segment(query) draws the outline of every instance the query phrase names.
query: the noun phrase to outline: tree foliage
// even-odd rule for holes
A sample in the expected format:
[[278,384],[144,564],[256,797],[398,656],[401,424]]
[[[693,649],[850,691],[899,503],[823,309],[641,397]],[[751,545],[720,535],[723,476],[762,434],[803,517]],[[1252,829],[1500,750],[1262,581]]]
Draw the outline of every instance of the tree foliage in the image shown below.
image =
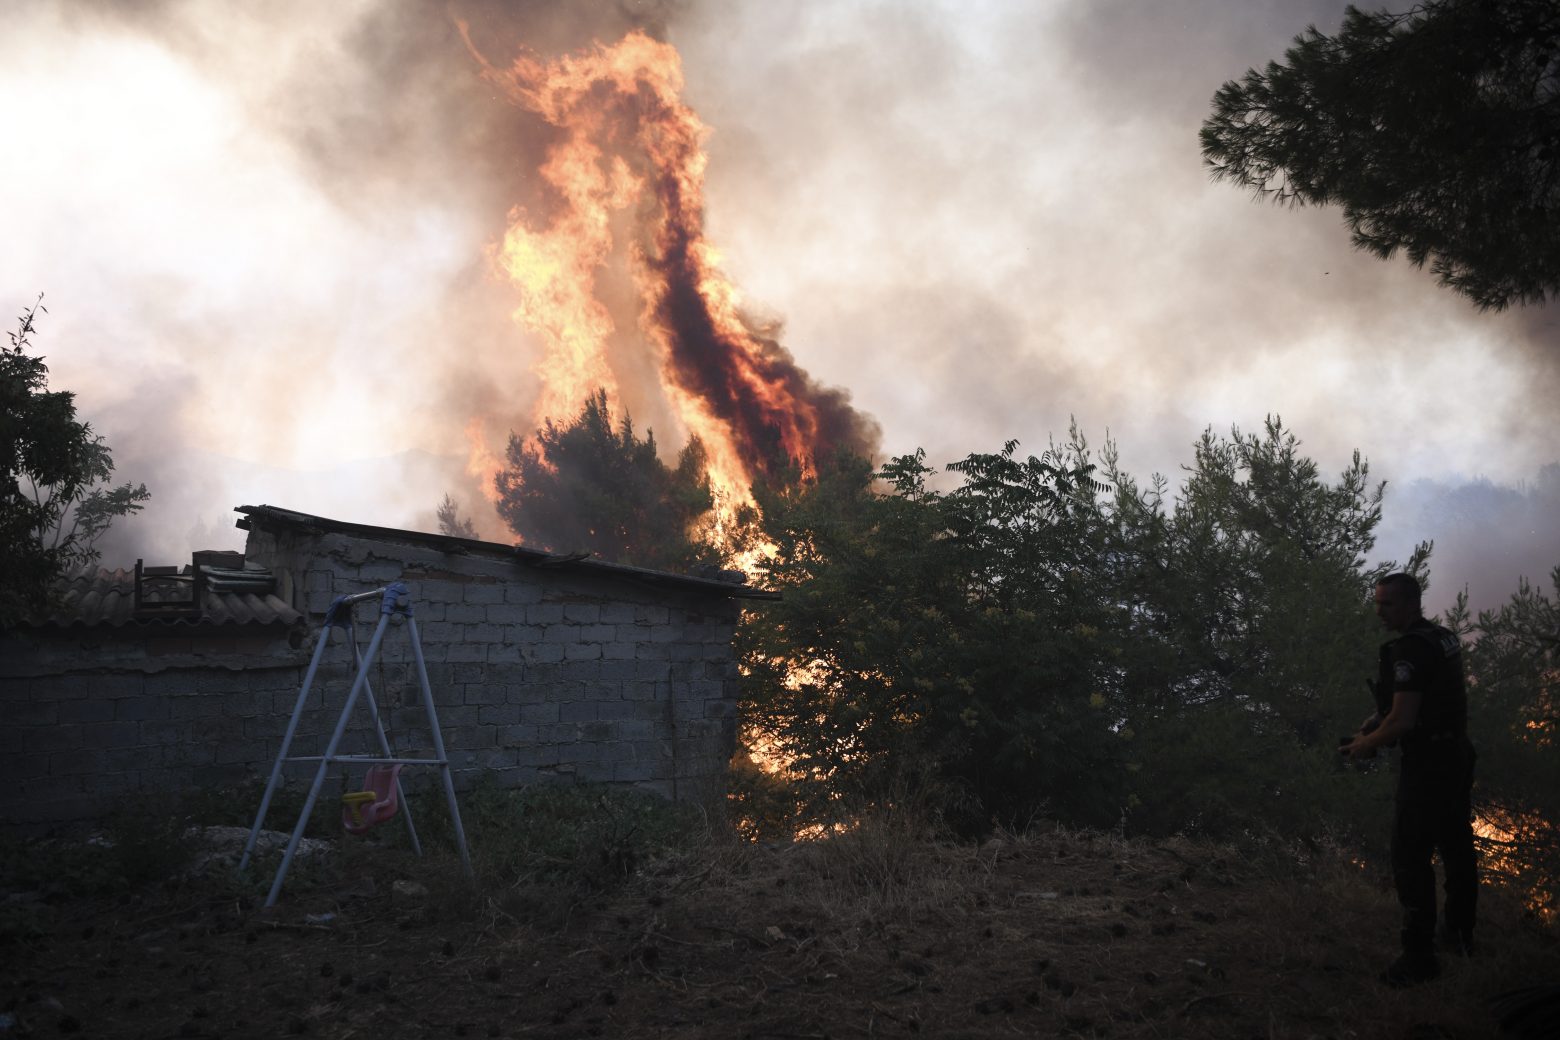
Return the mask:
[[952,504],[928,487],[920,454],[892,461],[881,473],[894,492],[880,495],[872,489],[873,469],[861,459],[844,458],[823,469],[815,480],[757,494],[773,549],[757,581],[784,591],[784,601],[767,606],[742,629],[747,715],[766,749],[789,763],[807,820],[827,820],[837,800],[857,808],[891,799],[912,778],[961,783],[953,808],[1022,809],[1022,795],[1009,807],[1006,795],[1024,788],[1014,775],[1060,765],[1056,756],[1029,753],[1027,741],[1061,739],[1061,730],[1027,718],[1056,704],[1038,691],[1068,678],[1043,674],[1051,663],[1045,654],[1014,656],[1011,648],[1035,641],[1053,642],[1038,612],[995,609],[972,588],[969,549],[947,535]]
[[470,539],[477,539],[477,532],[471,518],[461,516],[458,503],[447,492],[436,508],[436,519],[440,533],[446,536]]
[[1557,566],[1550,576],[1550,593],[1523,580],[1506,604],[1470,619],[1464,593],[1449,620],[1462,630],[1468,651],[1470,733],[1478,750],[1478,797],[1487,818],[1499,831],[1490,836],[1493,854],[1486,857],[1485,868],[1505,875],[1536,896],[1534,900],[1550,915],[1560,912],[1560,570]]
[[66,569],[93,563],[100,557],[94,544],[116,518],[137,512],[150,496],[144,484],[109,486],[114,467],[110,450],[88,424],[77,421],[73,393],[48,390],[45,360],[29,353],[38,314],[47,310],[38,304],[22,312],[17,331],[8,333],[9,347],[0,348],[0,575],[0,627],[47,605],[51,584]]
[[1018,458],[1014,442],[949,467],[963,483],[945,494],[932,488],[922,453],[895,459],[874,475],[865,462],[846,459],[808,483],[758,495],[772,551],[757,580],[783,591],[784,601],[763,607],[743,629],[747,714],[755,741],[785,763],[809,820],[895,797],[908,774],[939,787],[949,821],[964,830],[1022,822],[1042,811],[1079,824],[1125,824],[1151,831],[1279,826],[1297,833],[1376,822],[1359,802],[1386,796],[1382,781],[1341,768],[1335,742],[1371,710],[1363,679],[1373,670],[1378,628],[1366,605],[1378,569],[1366,566],[1382,494],[1358,456],[1336,481],[1325,480],[1276,418],[1257,434],[1204,435],[1173,504],[1161,477],[1142,488],[1120,468],[1112,445],[1096,460],[1079,431],[1040,457]]
[[[1109,526],[1113,597],[1123,612],[1111,630],[1123,634],[1118,675],[1119,712],[1135,735],[1137,779],[1128,795],[1138,824],[1152,830],[1176,829],[1191,819],[1223,832],[1258,821],[1303,834],[1321,822],[1334,829],[1350,830],[1364,781],[1339,771],[1334,752],[1337,736],[1353,730],[1370,708],[1364,681],[1374,667],[1379,629],[1367,606],[1374,580],[1398,564],[1367,565],[1385,486],[1370,484],[1367,465],[1357,453],[1335,481],[1327,481],[1277,418],[1270,418],[1260,433],[1202,434],[1173,504],[1158,477],[1145,490],[1119,468],[1113,449],[1106,452],[1106,473],[1118,490],[1102,517]],[[1420,571],[1431,547],[1422,544],[1407,566]]]
[[680,453],[675,468],[661,462],[653,433],[640,440],[626,415],[616,427],[603,390],[590,397],[575,420],[561,424],[548,420],[532,441],[512,435],[507,448],[507,467],[495,476],[499,514],[524,543],[556,552],[586,552],[610,561],[662,569],[683,570],[718,560],[718,551],[700,527],[712,511],[713,501],[703,444],[695,437]]
[[[1376,580],[1397,569],[1426,579],[1431,545],[1419,544],[1406,563],[1370,562],[1385,489],[1357,452],[1337,476],[1325,477],[1277,417],[1257,432],[1203,433],[1175,490],[1159,475],[1142,484],[1122,470],[1113,444],[1094,455],[1078,430],[1039,457],[1018,455],[1016,442],[949,466],[957,486],[942,491],[922,452],[893,459],[876,471],[861,459],[837,459],[813,480],[755,489],[769,546],[755,579],[784,596],[751,612],[739,630],[747,745],[758,754],[735,770],[738,818],[750,836],[836,826],[873,812],[933,809],[950,829],[967,835],[1044,816],[1073,825],[1342,842],[1370,856],[1382,854],[1393,784],[1389,755],[1359,767],[1341,761],[1336,744],[1375,709],[1365,681],[1374,676],[1383,631],[1369,604]],[[1465,596],[1444,620],[1464,637],[1471,731],[1479,755],[1475,795],[1485,870],[1515,882],[1533,905],[1556,912],[1560,861],[1560,571],[1555,569],[1552,596],[1525,582],[1502,608],[1469,618]]]
[[1385,259],[1402,250],[1416,267],[1428,264],[1439,281],[1487,309],[1542,301],[1560,294],[1560,7],[1551,0],[1429,0],[1402,14],[1349,9],[1336,37],[1309,28],[1285,54],[1285,60],[1222,85],[1213,98],[1213,113],[1200,130],[1203,155],[1213,174],[1284,202],[1341,205],[1355,245]]

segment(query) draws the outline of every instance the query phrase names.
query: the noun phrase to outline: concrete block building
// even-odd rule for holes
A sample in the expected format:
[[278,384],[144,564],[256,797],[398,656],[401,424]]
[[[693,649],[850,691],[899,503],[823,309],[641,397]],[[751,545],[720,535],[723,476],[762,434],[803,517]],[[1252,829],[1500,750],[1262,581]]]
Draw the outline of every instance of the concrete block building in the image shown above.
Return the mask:
[[[737,666],[731,642],[742,600],[774,597],[745,585],[738,573],[672,574],[503,544],[347,523],[270,506],[242,506],[238,526],[248,532],[244,553],[197,553],[186,567],[97,570],[72,577],[57,609],[0,635],[0,825],[44,825],[101,816],[129,796],[229,785],[269,775],[328,606],[336,597],[406,582],[456,786],[587,781],[634,785],[679,801],[721,799],[737,726]],[[428,754],[431,742],[405,626],[391,626],[369,676],[397,754]],[[334,631],[291,753],[320,754],[344,703],[353,671],[344,631]],[[342,752],[370,752],[373,734],[360,707]],[[374,601],[356,607],[356,637],[365,648],[379,616]],[[288,776],[313,775],[302,764],[288,766]]]

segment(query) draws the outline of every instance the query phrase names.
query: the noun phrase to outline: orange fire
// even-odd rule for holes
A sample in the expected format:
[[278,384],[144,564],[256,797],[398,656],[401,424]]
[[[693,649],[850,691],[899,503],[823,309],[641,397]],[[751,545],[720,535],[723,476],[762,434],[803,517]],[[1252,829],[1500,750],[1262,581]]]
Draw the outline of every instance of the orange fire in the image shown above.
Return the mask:
[[[700,437],[708,452],[711,481],[725,510],[750,503],[753,477],[792,466],[810,476],[817,460],[841,448],[871,455],[878,435],[875,425],[852,408],[845,392],[819,386],[777,341],[744,315],[739,291],[718,268],[715,250],[703,236],[706,126],[681,98],[684,77],[674,47],[636,31],[617,42],[548,61],[527,53],[502,70],[477,57],[487,78],[558,131],[539,172],[551,193],[546,219],[518,209],[494,259],[521,292],[516,319],[543,339],[544,355],[536,369],[543,386],[531,423],[573,418],[593,390],[603,389],[614,409],[621,408],[621,374],[614,369],[608,343],[634,342],[652,353],[659,376],[658,391],[689,434]],[[607,305],[600,282],[608,268],[625,270],[637,299],[638,314]],[[495,456],[482,436],[473,439],[473,469],[490,486]]]
[[503,467],[503,460],[488,445],[486,434],[486,422],[482,416],[471,418],[466,427],[465,434],[470,450],[467,466],[467,474],[475,479],[485,496],[491,501],[497,501],[495,477]]

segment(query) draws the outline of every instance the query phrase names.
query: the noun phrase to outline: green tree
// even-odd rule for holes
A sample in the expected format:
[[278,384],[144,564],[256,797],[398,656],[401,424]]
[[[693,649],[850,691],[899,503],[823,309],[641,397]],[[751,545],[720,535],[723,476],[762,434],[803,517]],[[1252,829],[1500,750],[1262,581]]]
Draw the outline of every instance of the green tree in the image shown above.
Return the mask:
[[755,582],[782,591],[785,597],[750,614],[738,634],[743,663],[744,715],[753,741],[768,755],[785,763],[804,822],[826,822],[842,800],[852,812],[887,795],[900,775],[933,766],[920,732],[930,697],[958,680],[944,659],[947,604],[959,604],[961,590],[947,559],[950,546],[938,538],[940,522],[934,496],[925,491],[920,457],[896,461],[896,495],[876,494],[871,464],[845,455],[820,466],[816,479],[754,487],[771,550],[756,567]]
[[[1278,418],[1270,418],[1260,434],[1202,435],[1172,510],[1165,501],[1165,483],[1157,477],[1147,490],[1119,470],[1113,450],[1106,453],[1105,473],[1118,490],[1109,510],[1108,584],[1120,614],[1109,627],[1119,635],[1114,710],[1134,737],[1133,782],[1129,800],[1139,826],[1156,831],[1187,825],[1188,807],[1195,807],[1199,824],[1217,832],[1257,823],[1300,834],[1322,822],[1345,829],[1362,814],[1351,804],[1365,791],[1382,798],[1381,783],[1341,772],[1333,752],[1336,736],[1352,731],[1370,707],[1363,680],[1373,671],[1379,632],[1367,605],[1375,578],[1398,565],[1367,566],[1385,486],[1368,482],[1368,466],[1357,453],[1335,483],[1326,480]],[[1421,568],[1430,546],[1419,546],[1412,567]]]
[[951,496],[930,489],[922,452],[894,459],[875,475],[864,459],[840,458],[809,482],[756,492],[772,549],[756,580],[784,592],[784,599],[759,610],[742,629],[746,718],[767,750],[789,765],[804,818],[818,823],[934,790],[947,822],[962,831],[982,829],[994,819],[1019,824],[1044,807],[1092,824],[1114,820],[1115,743],[1096,690],[1090,642],[1099,632],[1075,621],[1076,606],[1061,587],[1076,581],[1058,548],[1074,537],[1065,519],[1075,498],[1091,496],[1072,465],[1014,459],[1011,443],[999,455],[971,457],[961,464],[967,485]]
[[1015,442],[950,466],[963,482],[946,495],[930,488],[922,454],[895,459],[875,476],[861,460],[841,462],[812,482],[758,495],[772,549],[758,580],[785,593],[742,626],[747,720],[777,758],[788,763],[803,816],[814,821],[903,795],[907,773],[940,789],[949,820],[967,831],[1044,812],[1077,824],[1116,824],[1159,833],[1199,827],[1216,834],[1263,826],[1301,835],[1326,828],[1368,833],[1388,792],[1384,777],[1343,770],[1334,743],[1371,710],[1363,679],[1372,673],[1379,631],[1366,603],[1378,569],[1366,566],[1382,494],[1358,456],[1336,481],[1325,480],[1291,433],[1275,418],[1258,434],[1203,435],[1174,504],[1161,477],[1144,489],[1119,468],[1115,447],[1107,444],[1099,471],[1080,432],[1038,458],[1018,456]]
[[38,315],[47,311],[38,303],[22,312],[17,331],[8,333],[10,347],[0,348],[0,575],[0,626],[6,626],[47,605],[52,582],[66,569],[96,562],[100,555],[93,545],[116,518],[137,512],[150,496],[144,484],[108,486],[114,469],[111,451],[88,424],[77,421],[73,393],[47,390],[47,369],[43,359],[29,353]]
[[1200,130],[1203,155],[1212,174],[1283,202],[1341,205],[1355,245],[1385,259],[1402,250],[1416,267],[1428,263],[1439,281],[1487,309],[1541,301],[1560,293],[1560,7],[1551,0],[1428,0],[1401,14],[1364,12],[1350,6],[1336,37],[1309,28],[1285,54],[1285,60],[1222,85],[1213,98],[1213,113]]
[[533,441],[511,435],[507,449],[507,467],[495,475],[499,514],[524,543],[555,552],[588,552],[606,560],[654,568],[682,570],[719,561],[719,550],[699,527],[712,511],[713,501],[703,444],[695,437],[682,451],[674,468],[660,460],[653,433],[640,440],[626,415],[615,430],[604,390],[591,396],[576,419],[562,425],[548,419]]
[[1083,434],[1074,425],[1065,444],[1051,446],[1040,456],[1018,457],[1016,441],[1008,441],[998,453],[974,453],[946,468],[962,477],[963,483],[946,497],[948,536],[960,549],[973,636],[964,668],[978,680],[969,702],[946,705],[942,725],[960,737],[960,757],[948,762],[948,773],[973,795],[989,816],[1009,823],[1044,809],[1080,824],[1103,825],[1117,822],[1123,807],[1126,747],[1109,707],[1111,595],[1100,579],[1106,555],[1102,497],[1111,487],[1093,478],[1097,468]]

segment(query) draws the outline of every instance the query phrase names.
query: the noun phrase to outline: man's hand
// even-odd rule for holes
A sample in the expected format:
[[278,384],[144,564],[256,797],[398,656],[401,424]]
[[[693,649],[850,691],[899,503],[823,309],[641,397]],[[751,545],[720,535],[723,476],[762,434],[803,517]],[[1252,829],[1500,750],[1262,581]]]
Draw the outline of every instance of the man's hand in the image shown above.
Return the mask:
[[1363,730],[1359,733],[1355,734],[1353,739],[1339,747],[1339,753],[1351,760],[1364,760],[1374,758],[1376,754],[1376,747],[1361,739],[1367,731]]
[[1340,753],[1354,760],[1373,757],[1377,748],[1383,746],[1390,746],[1413,728],[1418,716],[1421,698],[1419,691],[1395,691],[1392,709],[1386,717],[1372,716],[1380,724],[1372,725],[1370,718],[1351,741],[1340,746]]
[[1350,760],[1361,760],[1374,758],[1376,754],[1375,741],[1366,742],[1362,738],[1366,737],[1379,728],[1383,720],[1379,713],[1373,713],[1363,720],[1358,731],[1349,738],[1341,739],[1339,753]]

